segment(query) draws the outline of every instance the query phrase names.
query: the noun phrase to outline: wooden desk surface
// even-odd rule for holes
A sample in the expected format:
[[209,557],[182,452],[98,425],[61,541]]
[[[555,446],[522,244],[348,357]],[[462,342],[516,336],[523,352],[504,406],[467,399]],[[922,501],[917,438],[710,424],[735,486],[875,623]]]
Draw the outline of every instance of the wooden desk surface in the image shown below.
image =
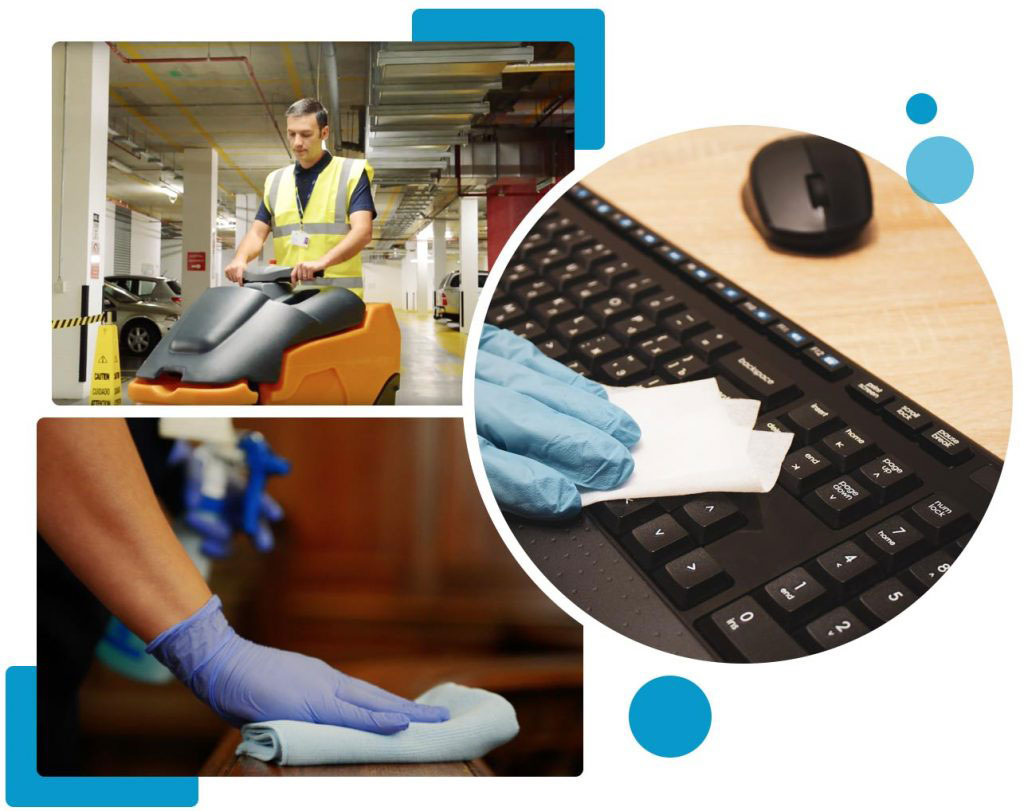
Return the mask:
[[918,198],[901,176],[865,156],[874,191],[875,215],[858,247],[828,258],[809,257],[769,247],[744,214],[740,194],[751,159],[761,146],[788,133],[779,129],[737,126],[700,130],[660,139],[635,149],[603,165],[582,180],[596,192],[720,272],[914,400],[1001,457],[1005,455],[1010,425],[1011,377],[1006,338],[991,290],[969,249],[938,208]]

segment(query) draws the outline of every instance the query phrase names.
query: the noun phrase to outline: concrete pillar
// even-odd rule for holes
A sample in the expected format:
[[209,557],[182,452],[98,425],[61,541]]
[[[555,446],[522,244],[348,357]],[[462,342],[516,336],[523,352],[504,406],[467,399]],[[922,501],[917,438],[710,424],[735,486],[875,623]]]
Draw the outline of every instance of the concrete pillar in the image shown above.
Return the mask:
[[417,244],[416,240],[407,240],[405,244],[405,252],[401,264],[402,291],[404,304],[403,309],[414,312],[417,308]]
[[479,261],[478,248],[478,225],[479,199],[475,197],[463,197],[459,199],[460,207],[460,267],[462,304],[460,310],[460,332],[468,332],[479,295],[478,278]]
[[429,239],[426,227],[417,235],[416,246],[416,313],[429,313],[432,308],[432,290],[430,283],[432,276],[430,272],[428,246],[429,248]]
[[438,289],[441,281],[448,272],[446,260],[447,259],[446,242],[446,222],[440,218],[433,221],[433,231],[432,240],[434,260],[433,287],[434,290]]
[[182,287],[183,307],[187,309],[210,287],[214,258],[216,228],[218,155],[210,148],[186,148],[183,162],[184,180],[182,235],[182,250],[183,258]]
[[[52,319],[59,319],[99,314],[102,310],[102,268],[104,253],[114,251],[106,238],[106,181],[109,69],[110,52],[107,44],[101,43],[57,43],[52,50],[53,111],[52,192]],[[52,396],[56,399],[82,400],[88,393],[97,325],[52,331]]]

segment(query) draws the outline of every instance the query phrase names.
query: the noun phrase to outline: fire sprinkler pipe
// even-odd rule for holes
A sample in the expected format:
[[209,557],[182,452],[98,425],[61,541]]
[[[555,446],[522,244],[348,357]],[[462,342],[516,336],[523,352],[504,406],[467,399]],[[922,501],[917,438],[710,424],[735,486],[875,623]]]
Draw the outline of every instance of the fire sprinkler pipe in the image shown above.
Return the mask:
[[216,56],[194,57],[167,57],[131,58],[120,51],[114,43],[107,42],[111,52],[124,63],[129,64],[178,63],[207,62],[241,62],[258,94],[271,122],[290,158],[291,154],[288,144],[271,110],[265,95],[255,75],[250,60],[245,56]]

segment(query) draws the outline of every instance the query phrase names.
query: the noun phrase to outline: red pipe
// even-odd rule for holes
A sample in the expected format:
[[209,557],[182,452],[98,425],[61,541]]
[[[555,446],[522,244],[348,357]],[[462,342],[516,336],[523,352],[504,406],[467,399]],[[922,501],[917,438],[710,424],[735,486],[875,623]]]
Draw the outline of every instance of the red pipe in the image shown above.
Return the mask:
[[244,56],[172,57],[131,58],[122,53],[112,41],[107,43],[113,54],[126,64],[213,62],[242,62],[283,145],[290,158],[291,154],[288,144],[271,110],[268,102],[257,80],[248,57]]

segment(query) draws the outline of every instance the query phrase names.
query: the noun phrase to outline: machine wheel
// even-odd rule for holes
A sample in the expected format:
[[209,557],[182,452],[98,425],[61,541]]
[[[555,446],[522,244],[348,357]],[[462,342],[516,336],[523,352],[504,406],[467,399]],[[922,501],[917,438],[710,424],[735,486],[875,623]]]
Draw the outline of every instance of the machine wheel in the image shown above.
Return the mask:
[[131,355],[139,357],[147,356],[160,340],[160,333],[158,328],[150,322],[143,319],[136,319],[125,325],[121,332],[121,342],[126,352]]
[[400,375],[396,373],[390,377],[384,386],[373,404],[376,405],[395,405],[396,395],[400,385]]

